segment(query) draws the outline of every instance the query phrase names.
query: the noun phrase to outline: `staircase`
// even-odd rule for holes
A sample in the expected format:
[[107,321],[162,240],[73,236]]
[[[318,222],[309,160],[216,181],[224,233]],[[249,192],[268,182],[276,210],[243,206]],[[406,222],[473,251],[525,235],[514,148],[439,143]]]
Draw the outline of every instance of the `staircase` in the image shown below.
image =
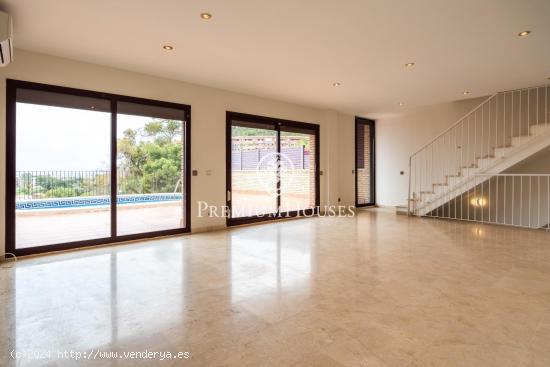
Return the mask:
[[[409,215],[424,216],[440,216],[433,214],[447,209],[446,219],[465,219],[450,213],[450,203],[472,196],[476,189],[491,188],[489,181],[504,173],[513,166],[550,145],[550,86],[543,86],[500,92],[491,96],[411,156],[409,164],[409,194],[408,211]],[[494,204],[502,197],[492,197],[490,204]],[[550,179],[543,175],[543,183]],[[487,202],[486,193],[483,200]],[[550,216],[550,212],[545,215]]]

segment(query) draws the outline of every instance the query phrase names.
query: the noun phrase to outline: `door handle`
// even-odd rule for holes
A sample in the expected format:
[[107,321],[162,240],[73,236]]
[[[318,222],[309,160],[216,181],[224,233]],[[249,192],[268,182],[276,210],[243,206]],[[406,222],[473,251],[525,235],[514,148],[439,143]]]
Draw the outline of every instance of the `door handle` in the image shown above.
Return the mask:
[[228,202],[231,201],[231,192],[232,191],[228,190],[227,189],[226,198]]

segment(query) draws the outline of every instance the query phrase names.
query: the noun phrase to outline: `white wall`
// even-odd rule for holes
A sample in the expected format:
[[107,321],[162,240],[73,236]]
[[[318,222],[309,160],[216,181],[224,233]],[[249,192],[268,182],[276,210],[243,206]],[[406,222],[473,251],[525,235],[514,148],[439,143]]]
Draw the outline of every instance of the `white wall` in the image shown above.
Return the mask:
[[[407,110],[400,113],[382,117],[372,116],[376,121],[376,196],[377,204],[387,206],[406,205],[408,193],[409,156],[416,151],[482,102],[486,98],[476,98],[460,101],[440,104]],[[404,171],[404,175],[400,175],[400,171]]]
[[[321,177],[321,205],[337,204],[340,167],[339,160],[338,120],[343,119],[348,125],[354,118],[342,115],[336,112],[265,99],[136,73],[20,50],[16,50],[14,63],[0,70],[0,121],[4,124],[0,134],[0,190],[2,197],[0,201],[0,255],[4,254],[5,222],[5,82],[6,78],[23,80],[160,100],[187,104],[191,105],[192,113],[191,121],[192,169],[199,170],[199,175],[192,178],[192,211],[191,226],[193,231],[201,231],[225,226],[225,220],[220,218],[197,217],[197,200],[203,200],[214,205],[225,205],[225,114],[227,110],[320,124],[321,170],[325,173]],[[353,160],[349,164],[349,148],[345,148],[346,166],[353,165]],[[212,176],[205,176],[205,170],[211,170]],[[346,191],[350,183],[346,181]]]

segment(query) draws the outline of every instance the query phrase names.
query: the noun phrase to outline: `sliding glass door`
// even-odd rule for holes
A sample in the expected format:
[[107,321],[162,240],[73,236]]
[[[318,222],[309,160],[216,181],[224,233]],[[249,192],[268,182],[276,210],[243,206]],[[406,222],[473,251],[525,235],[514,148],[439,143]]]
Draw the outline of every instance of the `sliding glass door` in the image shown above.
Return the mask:
[[265,124],[246,121],[240,121],[236,118],[231,125],[231,193],[232,217],[237,218],[254,217],[262,215],[276,214],[278,210],[277,187],[278,172],[276,168],[277,162],[277,132],[272,124]]
[[6,252],[22,255],[189,231],[189,123],[190,107],[183,105],[26,82],[7,80],[7,129]]
[[110,203],[111,174],[110,165],[110,137],[111,115],[110,100],[21,88],[16,91],[15,113],[17,118],[15,184],[15,225],[17,229],[14,248],[19,249],[62,243],[110,237],[111,224]]
[[228,161],[227,184],[227,202],[231,215],[227,224],[238,224],[285,216],[294,216],[301,212],[312,213],[318,205],[319,197],[319,173],[318,169],[319,129],[317,125],[244,114],[227,112],[227,157]]
[[281,154],[280,173],[280,211],[284,213],[289,212],[300,211],[316,207],[317,173],[317,155],[316,144],[317,132],[307,128],[303,128],[288,126],[281,126],[280,130],[280,150]]
[[185,150],[183,133],[185,124],[184,111],[179,109],[147,105],[141,103],[117,102],[117,236],[148,232],[185,228],[185,200],[183,195],[185,186],[184,163]]
[[375,170],[374,166],[375,142],[375,126],[373,120],[356,117],[355,128],[355,153],[356,203],[356,207],[375,205]]

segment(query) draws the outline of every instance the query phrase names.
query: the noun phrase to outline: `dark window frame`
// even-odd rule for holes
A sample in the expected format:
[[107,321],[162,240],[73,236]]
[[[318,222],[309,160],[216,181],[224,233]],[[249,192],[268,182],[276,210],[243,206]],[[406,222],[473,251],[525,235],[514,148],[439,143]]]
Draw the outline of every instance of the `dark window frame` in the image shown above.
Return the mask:
[[[315,204],[315,208],[297,211],[283,212],[279,212],[280,206],[280,194],[277,198],[277,213],[260,216],[255,216],[232,218],[229,215],[226,219],[227,226],[231,226],[268,221],[284,218],[296,217],[301,213],[308,215],[313,215],[317,213],[320,203],[320,129],[319,124],[301,122],[270,117],[226,111],[226,205],[231,213],[231,202],[230,197],[232,176],[231,161],[232,132],[231,134],[232,121],[236,120],[267,125],[271,125],[277,133],[277,140],[278,152],[280,152],[280,136],[281,128],[287,127],[294,128],[303,128],[314,133],[315,139]],[[280,188],[278,185],[277,189],[279,192]]]
[[[355,134],[354,143],[355,165],[355,206],[359,207],[376,206],[376,183],[375,150],[375,120],[367,119],[368,118],[355,117]],[[357,143],[358,139],[359,126],[367,126],[371,130],[370,139],[370,162],[371,171],[370,178],[371,196],[372,200],[368,203],[364,203],[360,204],[358,201],[358,176],[357,172],[359,164],[358,149]]]
[[[155,237],[187,233],[191,232],[191,106],[182,104],[87,90],[11,79],[6,79],[6,198],[5,217],[6,239],[6,252],[20,256],[65,250]],[[16,94],[17,89],[27,89],[110,100],[111,106],[111,197],[111,236],[108,237],[16,249],[16,219],[15,214],[16,166]],[[183,131],[184,154],[185,204],[184,212],[185,218],[185,227],[165,230],[117,236],[116,226],[117,222],[116,213],[116,189],[117,181],[116,158],[117,154],[116,145],[116,138],[117,102],[128,102],[154,106],[172,108],[181,110],[185,119],[185,123]]]

